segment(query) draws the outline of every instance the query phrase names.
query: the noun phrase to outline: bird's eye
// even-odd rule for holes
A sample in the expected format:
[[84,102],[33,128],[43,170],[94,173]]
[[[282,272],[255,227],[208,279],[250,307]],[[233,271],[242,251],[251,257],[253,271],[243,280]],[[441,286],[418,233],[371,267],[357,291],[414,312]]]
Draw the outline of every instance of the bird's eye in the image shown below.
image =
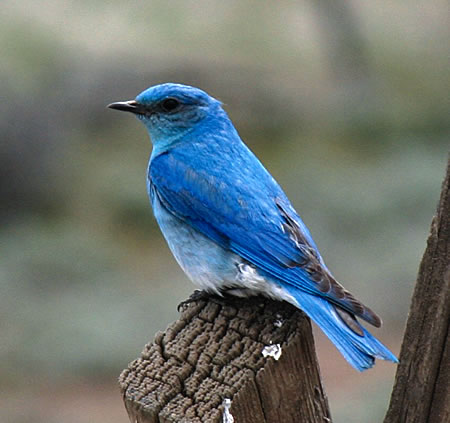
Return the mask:
[[177,99],[173,98],[167,98],[162,102],[161,106],[164,111],[169,112],[173,111],[179,107],[180,106],[180,102]]

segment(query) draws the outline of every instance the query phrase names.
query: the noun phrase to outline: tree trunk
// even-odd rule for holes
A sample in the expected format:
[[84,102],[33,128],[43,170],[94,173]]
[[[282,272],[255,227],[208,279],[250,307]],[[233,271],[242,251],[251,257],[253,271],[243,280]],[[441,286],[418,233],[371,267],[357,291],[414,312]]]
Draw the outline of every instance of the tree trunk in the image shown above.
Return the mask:
[[202,422],[247,423],[319,423],[331,422],[327,401],[321,382],[310,322],[304,314],[287,303],[272,301],[257,297],[245,300],[235,299],[220,303],[202,300],[191,304],[184,310],[179,320],[175,322],[163,333],[157,334],[154,342],[147,345],[139,358],[132,362],[122,373],[119,382],[131,423],[198,423]]
[[447,165],[447,174],[444,181],[437,213],[432,222],[426,250],[421,263],[400,355],[400,359],[390,404],[384,423],[437,423],[450,422],[450,352],[449,341],[450,293],[450,200],[449,189],[450,161]]

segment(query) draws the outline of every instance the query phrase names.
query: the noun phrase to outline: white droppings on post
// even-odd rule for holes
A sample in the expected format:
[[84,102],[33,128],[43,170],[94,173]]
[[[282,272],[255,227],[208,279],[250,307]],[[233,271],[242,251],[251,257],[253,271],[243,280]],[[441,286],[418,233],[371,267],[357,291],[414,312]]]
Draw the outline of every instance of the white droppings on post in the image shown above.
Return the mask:
[[231,400],[227,398],[225,398],[222,404],[224,408],[223,417],[223,423],[234,423],[234,418],[231,413],[230,411],[231,405]]
[[272,345],[268,345],[264,347],[262,351],[262,355],[265,357],[271,357],[277,360],[281,357],[282,351],[280,344],[274,344]]
[[276,320],[274,322],[274,326],[278,327],[279,328],[283,325],[284,321],[284,320],[281,315],[277,313],[275,317],[276,317]]
[[278,327],[279,328],[283,325],[283,321],[281,320],[275,320],[274,322],[274,326]]

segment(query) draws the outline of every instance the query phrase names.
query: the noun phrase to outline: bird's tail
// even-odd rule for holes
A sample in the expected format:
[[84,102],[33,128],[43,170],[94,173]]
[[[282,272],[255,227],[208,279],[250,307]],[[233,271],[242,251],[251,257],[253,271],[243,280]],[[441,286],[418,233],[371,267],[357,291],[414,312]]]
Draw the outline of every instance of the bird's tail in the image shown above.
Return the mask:
[[292,293],[300,308],[317,324],[333,343],[345,358],[353,367],[359,371],[363,371],[372,367],[376,358],[393,361],[398,364],[398,359],[380,342],[363,327],[361,326],[353,316],[346,312],[338,311],[336,306],[328,302],[326,299],[299,291]]

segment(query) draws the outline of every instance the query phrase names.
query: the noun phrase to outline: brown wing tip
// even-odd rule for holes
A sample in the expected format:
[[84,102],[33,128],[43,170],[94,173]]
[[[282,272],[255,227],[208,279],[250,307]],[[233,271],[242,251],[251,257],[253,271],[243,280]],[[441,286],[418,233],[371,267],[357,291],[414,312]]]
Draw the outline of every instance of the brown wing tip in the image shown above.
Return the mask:
[[364,311],[360,316],[361,318],[365,320],[369,323],[378,328],[382,326],[382,319],[374,312],[369,308],[365,306],[364,307]]
[[372,312],[373,314],[374,320],[372,324],[376,327],[379,328],[381,327],[383,323],[381,318],[379,316]]
[[[335,306],[335,309],[342,321],[355,333],[360,336],[364,336],[364,333],[362,327],[358,321],[353,314],[345,310],[338,306]],[[379,327],[383,324],[379,316],[369,309],[367,309],[369,315],[368,317],[366,313],[360,316],[362,318],[376,327]]]
[[361,326],[353,315],[337,306],[335,306],[335,309],[341,319],[353,332],[362,337],[365,335]]
[[378,328],[382,326],[382,321],[380,317],[368,307],[366,306],[360,301],[353,296],[349,291],[345,290],[345,300],[351,304],[353,311],[357,316]]

